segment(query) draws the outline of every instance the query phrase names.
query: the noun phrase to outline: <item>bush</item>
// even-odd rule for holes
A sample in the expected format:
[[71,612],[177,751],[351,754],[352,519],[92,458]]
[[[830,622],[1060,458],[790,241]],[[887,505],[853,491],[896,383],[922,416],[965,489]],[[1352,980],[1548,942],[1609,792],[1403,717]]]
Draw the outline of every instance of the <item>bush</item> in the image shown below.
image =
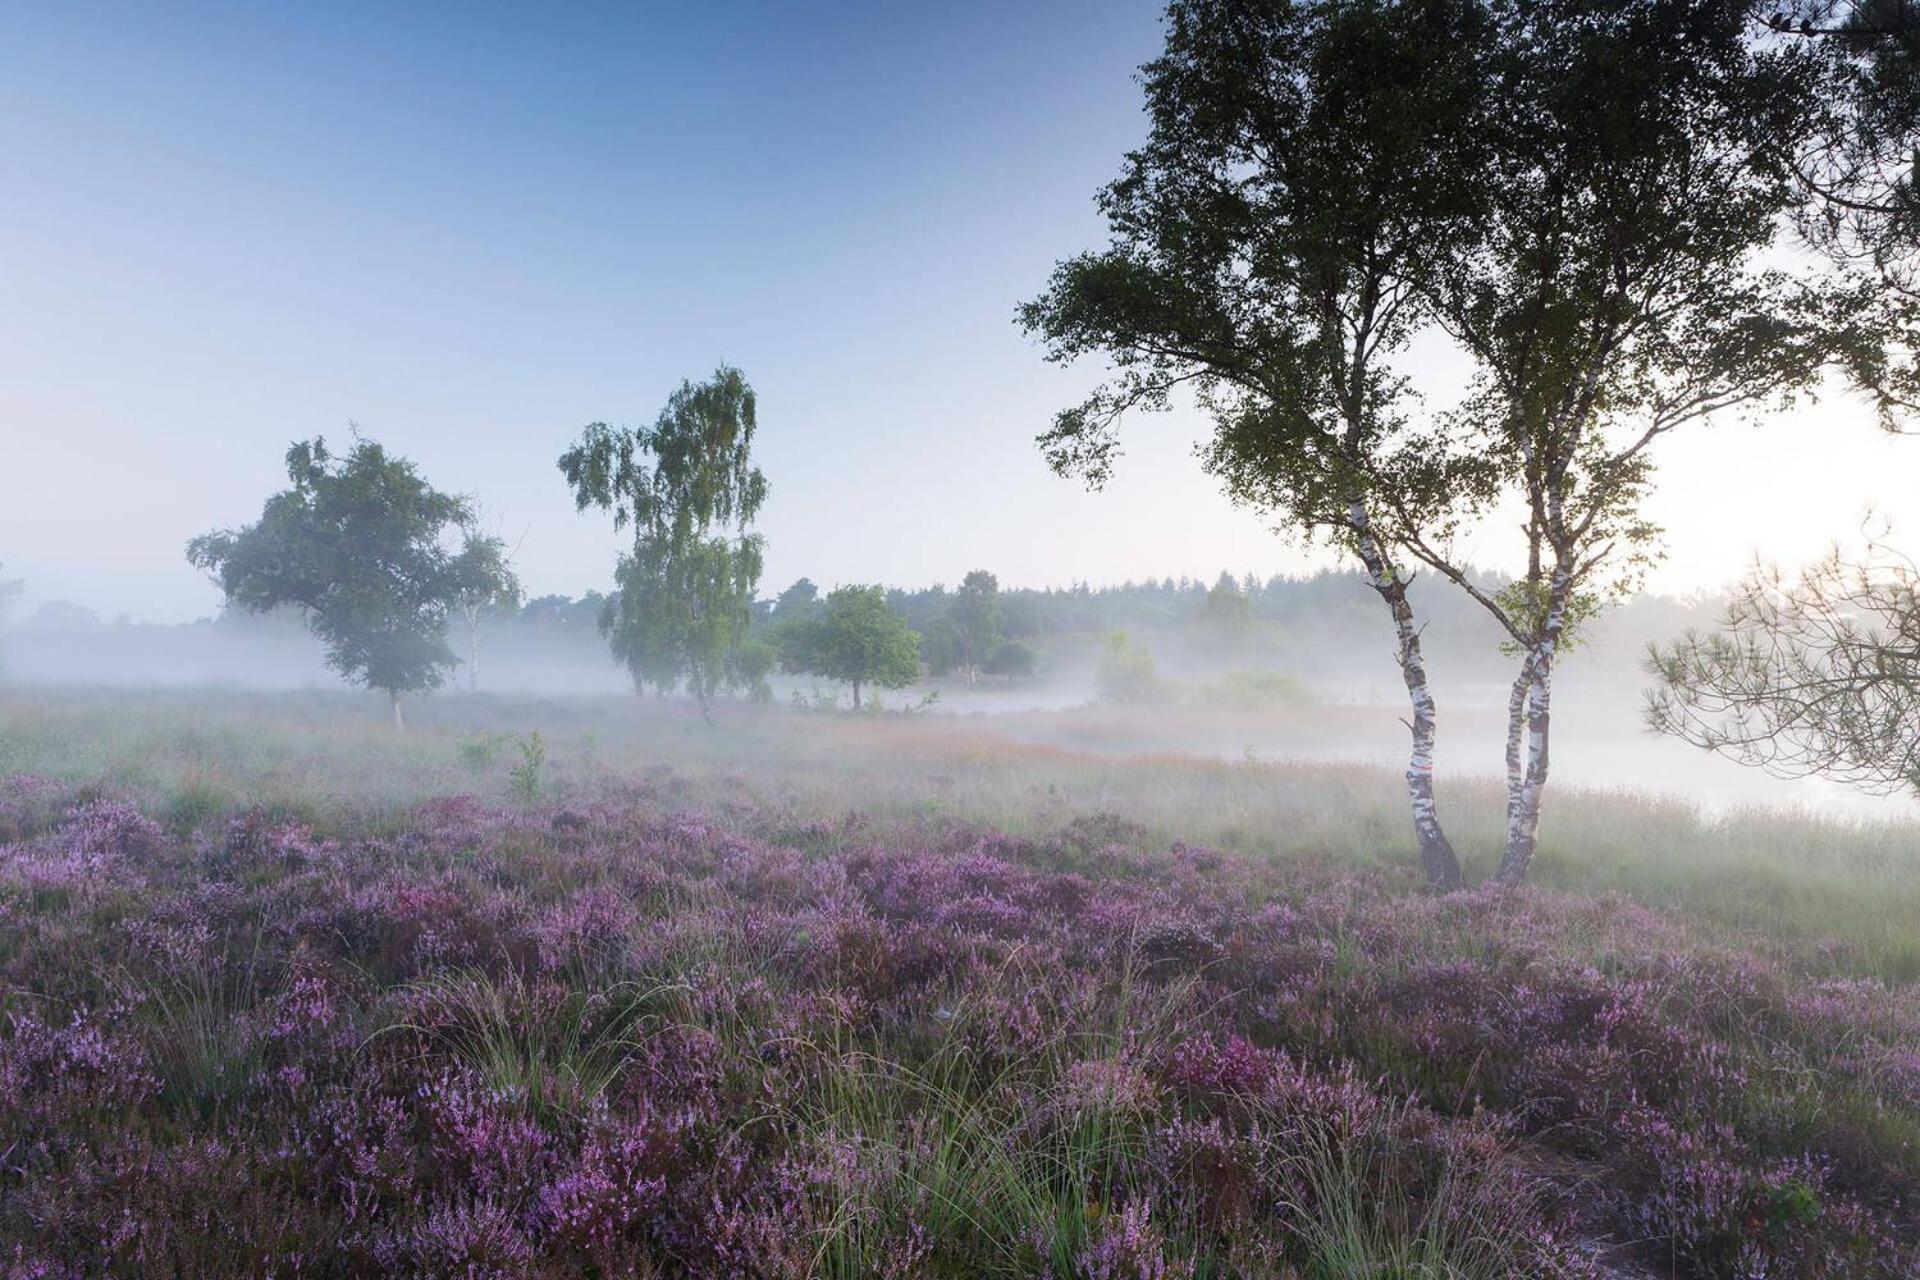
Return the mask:
[[1096,693],[1100,701],[1128,705],[1146,704],[1161,700],[1167,691],[1158,675],[1150,651],[1134,645],[1125,631],[1116,631],[1107,636],[1095,673]]
[[987,674],[1017,679],[1031,678],[1038,671],[1039,659],[1037,652],[1029,645],[1017,640],[1004,643],[995,652],[983,669]]

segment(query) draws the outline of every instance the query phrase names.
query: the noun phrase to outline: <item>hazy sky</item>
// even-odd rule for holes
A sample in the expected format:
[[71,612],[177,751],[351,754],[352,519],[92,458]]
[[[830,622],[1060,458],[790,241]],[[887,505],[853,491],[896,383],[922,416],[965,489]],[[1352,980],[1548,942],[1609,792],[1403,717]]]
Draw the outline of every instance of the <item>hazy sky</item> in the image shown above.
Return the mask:
[[[952,582],[977,565],[1016,585],[1303,567],[1317,562],[1220,498],[1193,458],[1194,417],[1141,419],[1116,484],[1094,496],[1047,473],[1031,437],[1099,375],[1047,366],[1011,319],[1057,259],[1099,238],[1091,197],[1144,130],[1132,71],[1159,43],[1154,3],[861,4],[104,6],[0,4],[0,562],[38,599],[70,598],[106,613],[179,620],[211,612],[218,594],[180,555],[192,533],[250,519],[279,482],[288,440],[360,428],[417,461],[436,485],[476,495],[513,542],[529,589],[573,593],[607,582],[616,539],[602,517],[575,517],[553,461],[586,421],[649,422],[679,379],[738,363],[759,391],[768,593],[803,573],[821,581]],[[1919,441],[1878,438],[1857,408],[1836,403],[1767,429],[1701,432],[1666,449],[1656,510],[1673,553],[1654,585],[1680,591],[1726,581],[1756,552],[1797,561],[1853,530],[1872,501],[1920,541]]]

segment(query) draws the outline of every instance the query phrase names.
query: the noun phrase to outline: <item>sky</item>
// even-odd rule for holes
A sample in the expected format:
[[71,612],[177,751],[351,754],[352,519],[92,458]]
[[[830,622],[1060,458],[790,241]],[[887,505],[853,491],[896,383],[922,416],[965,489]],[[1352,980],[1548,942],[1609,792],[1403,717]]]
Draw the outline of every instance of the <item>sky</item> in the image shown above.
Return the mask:
[[[1012,319],[1058,260],[1102,239],[1093,196],[1145,132],[1134,71],[1159,45],[1157,5],[1135,1],[937,4],[307,5],[34,5],[0,1],[0,566],[27,581],[28,603],[67,599],[108,615],[177,622],[215,612],[219,593],[181,554],[193,534],[249,521],[283,480],[287,442],[357,429],[415,460],[436,486],[473,496],[510,545],[532,594],[604,587],[619,543],[607,518],[576,515],[553,461],[586,423],[647,424],[680,381],[738,364],[759,393],[758,460],[772,487],[758,525],[768,540],[766,595],[804,574],[819,582],[951,583],[978,566],[1019,587],[1234,572],[1299,572],[1330,562],[1225,501],[1192,454],[1206,424],[1192,410],[1138,420],[1115,481],[1098,494],[1049,473],[1032,437],[1099,380],[1099,367],[1053,367]],[[1866,511],[1920,531],[1919,442],[1878,436],[1860,407],[1837,400],[1757,428],[1717,427],[1668,442],[1651,515],[1669,531],[1653,588],[1681,594],[1725,584],[1757,555],[1794,564],[1857,532]],[[1511,532],[1500,519],[1464,539],[1465,553],[1498,567]],[[1439,355],[1421,373],[1439,396],[1461,372]]]

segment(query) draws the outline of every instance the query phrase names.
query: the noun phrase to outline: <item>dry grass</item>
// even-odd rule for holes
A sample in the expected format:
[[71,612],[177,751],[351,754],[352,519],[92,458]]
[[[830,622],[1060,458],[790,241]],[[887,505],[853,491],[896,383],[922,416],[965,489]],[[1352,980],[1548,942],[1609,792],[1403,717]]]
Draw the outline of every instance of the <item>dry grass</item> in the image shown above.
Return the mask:
[[[425,795],[469,791],[506,801],[517,751],[475,752],[472,743],[540,732],[548,748],[548,793],[561,799],[610,787],[640,786],[665,804],[783,814],[793,823],[969,821],[1020,835],[1047,835],[1088,814],[1114,815],[1166,845],[1178,840],[1261,856],[1406,873],[1412,854],[1397,773],[1372,766],[1226,760],[1179,753],[1126,753],[1128,744],[1150,741],[1158,720],[1145,713],[1079,710],[997,717],[800,715],[784,708],[726,707],[711,729],[691,709],[663,700],[441,696],[417,707],[407,734],[395,735],[372,698],[340,693],[97,692],[74,690],[0,693],[0,772],[35,772],[127,791],[182,826],[218,821],[237,807],[265,806],[325,822],[395,813]],[[1920,975],[1920,826],[1902,822],[1861,822],[1758,809],[1708,816],[1681,801],[1628,792],[1557,788],[1550,797],[1535,876],[1541,884],[1588,893],[1613,892],[1824,958],[1838,971],[1873,973],[1904,982]],[[1503,796],[1492,780],[1446,786],[1449,825],[1472,872],[1488,870],[1499,848]],[[1353,708],[1286,707],[1274,712],[1298,733],[1354,715]],[[1218,736],[1244,731],[1249,717],[1231,712],[1212,719]],[[1173,737],[1204,735],[1208,725],[1188,711]]]

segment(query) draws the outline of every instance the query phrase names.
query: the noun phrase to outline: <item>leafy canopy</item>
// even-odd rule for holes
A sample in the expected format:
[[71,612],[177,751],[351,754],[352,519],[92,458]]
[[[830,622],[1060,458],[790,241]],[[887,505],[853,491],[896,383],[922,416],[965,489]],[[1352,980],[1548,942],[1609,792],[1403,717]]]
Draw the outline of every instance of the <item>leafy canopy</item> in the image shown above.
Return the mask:
[[457,660],[445,641],[449,611],[466,592],[507,592],[503,564],[461,556],[448,550],[447,538],[471,518],[468,502],[430,487],[410,462],[361,437],[343,458],[330,452],[322,438],[292,444],[285,457],[291,487],[268,498],[258,522],[236,530],[218,530],[192,539],[186,551],[191,564],[212,572],[230,604],[258,613],[292,605],[302,610],[312,631],[326,646],[328,664],[346,678],[395,695],[438,688]]
[[763,560],[763,539],[749,529],[767,494],[767,482],[750,457],[756,425],[756,395],[738,369],[722,365],[707,382],[681,384],[651,428],[615,429],[602,422],[591,424],[557,462],[581,511],[593,506],[613,513],[616,530],[633,526],[634,541],[615,566],[615,590],[605,604],[600,623],[616,658],[629,668],[637,689],[650,684],[663,693],[684,685],[704,706],[717,691],[738,686],[753,665],[729,660],[746,639]]
[[897,689],[913,682],[919,676],[918,636],[888,604],[885,589],[879,585],[848,585],[829,592],[822,610],[799,618],[778,628],[781,664],[787,671],[815,675],[852,685],[856,709],[860,703],[860,688],[868,684]]
[[980,667],[991,658],[1003,640],[1004,615],[996,576],[987,570],[973,570],[966,574],[954,596],[951,614],[960,663],[970,669]]
[[1391,486],[1406,517],[1431,522],[1480,490],[1474,458],[1451,453],[1410,420],[1408,386],[1387,364],[1427,319],[1422,285],[1472,229],[1474,152],[1484,97],[1483,10],[1472,3],[1232,3],[1227,0],[1181,0],[1168,8],[1166,51],[1142,70],[1151,134],[1098,199],[1110,231],[1109,246],[1061,262],[1046,292],[1022,308],[1019,319],[1060,363],[1098,354],[1111,361],[1116,377],[1083,403],[1062,412],[1039,441],[1055,470],[1102,484],[1120,450],[1118,426],[1129,409],[1164,409],[1182,385],[1197,391],[1216,423],[1204,460],[1236,499],[1275,513],[1299,532],[1351,534],[1354,504]]

